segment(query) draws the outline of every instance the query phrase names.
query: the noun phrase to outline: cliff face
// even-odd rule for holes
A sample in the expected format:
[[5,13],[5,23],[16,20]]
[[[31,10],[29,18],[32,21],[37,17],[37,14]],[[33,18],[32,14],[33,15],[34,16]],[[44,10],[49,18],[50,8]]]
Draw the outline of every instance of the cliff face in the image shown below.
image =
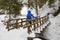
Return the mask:
[[44,33],[44,37],[50,40],[60,40],[60,14],[55,17],[51,17],[53,15],[50,15],[50,18],[51,25],[47,27]]

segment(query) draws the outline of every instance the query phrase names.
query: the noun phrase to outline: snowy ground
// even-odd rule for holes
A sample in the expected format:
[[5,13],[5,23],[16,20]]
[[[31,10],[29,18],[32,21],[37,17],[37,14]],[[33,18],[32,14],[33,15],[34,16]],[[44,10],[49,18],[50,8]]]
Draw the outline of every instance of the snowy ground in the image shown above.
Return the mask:
[[44,34],[47,39],[52,40],[60,40],[60,13],[59,15],[55,17],[51,17],[53,15],[50,15],[50,18],[51,25],[47,27],[47,28]]
[[12,30],[8,32],[5,28],[7,26],[3,25],[4,24],[0,22],[0,40],[27,40],[27,30],[26,29],[22,29],[22,28],[17,30],[17,29]]

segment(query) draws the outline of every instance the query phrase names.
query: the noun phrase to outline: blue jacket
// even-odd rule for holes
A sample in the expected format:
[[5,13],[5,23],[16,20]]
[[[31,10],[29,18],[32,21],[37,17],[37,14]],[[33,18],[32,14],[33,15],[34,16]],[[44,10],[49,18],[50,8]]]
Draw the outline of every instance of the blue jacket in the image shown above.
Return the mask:
[[28,10],[27,19],[30,19],[35,18],[31,12],[32,11]]

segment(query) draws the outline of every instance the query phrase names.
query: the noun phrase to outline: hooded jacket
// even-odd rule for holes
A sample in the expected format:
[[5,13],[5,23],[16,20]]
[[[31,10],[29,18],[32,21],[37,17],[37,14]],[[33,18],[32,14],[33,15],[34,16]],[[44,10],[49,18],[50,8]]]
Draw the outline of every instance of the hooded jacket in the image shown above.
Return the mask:
[[28,10],[27,19],[31,19],[35,18],[31,12],[32,11]]

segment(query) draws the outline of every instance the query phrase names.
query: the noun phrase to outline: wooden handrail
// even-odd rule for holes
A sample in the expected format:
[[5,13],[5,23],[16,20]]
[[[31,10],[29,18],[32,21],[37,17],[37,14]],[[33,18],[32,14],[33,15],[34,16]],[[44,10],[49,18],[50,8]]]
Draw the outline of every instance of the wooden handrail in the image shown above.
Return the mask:
[[[39,18],[41,17],[37,17],[34,19],[30,20],[30,21],[25,18],[22,19],[12,19],[7,22],[7,29],[11,29],[23,27],[23,28],[27,28],[29,30],[28,33],[32,32],[31,31],[30,28],[32,24],[34,26],[33,30],[34,30],[45,23],[47,20],[48,22],[48,16],[45,16],[43,17]],[[13,20],[17,21],[15,23],[11,23],[11,21],[15,21]],[[15,25],[15,27],[12,26]],[[22,24],[25,23],[24,25]],[[20,20],[20,22],[18,21]],[[42,19],[42,20],[41,21],[41,19]],[[30,22],[31,22],[31,23],[30,24]]]

